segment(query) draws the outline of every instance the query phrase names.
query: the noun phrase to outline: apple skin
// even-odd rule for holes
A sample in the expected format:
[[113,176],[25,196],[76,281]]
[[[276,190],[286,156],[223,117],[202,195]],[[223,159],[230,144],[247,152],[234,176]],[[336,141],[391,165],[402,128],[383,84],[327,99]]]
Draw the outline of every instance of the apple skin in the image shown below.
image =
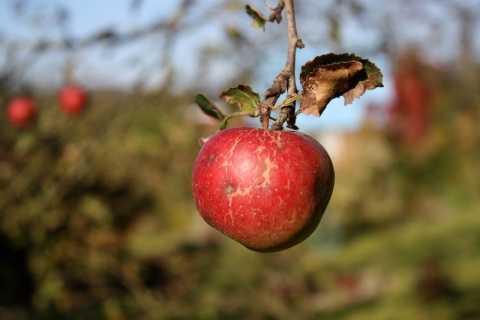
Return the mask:
[[334,169],[329,155],[320,143],[306,134],[288,131],[276,131],[252,128],[231,128],[220,131],[207,140],[201,149],[194,163],[192,182],[193,195],[197,209],[206,222],[213,227],[251,250],[262,252],[274,252],[289,248],[305,240],[317,227],[330,200],[334,185]]
[[37,114],[37,108],[35,103],[32,99],[25,97],[16,97],[10,101],[7,107],[7,117],[11,124],[18,128],[24,128],[30,126],[34,120]]
[[85,108],[87,103],[87,95],[84,89],[78,85],[72,84],[68,84],[59,91],[58,99],[60,106],[65,113],[71,116],[75,116],[82,112]]

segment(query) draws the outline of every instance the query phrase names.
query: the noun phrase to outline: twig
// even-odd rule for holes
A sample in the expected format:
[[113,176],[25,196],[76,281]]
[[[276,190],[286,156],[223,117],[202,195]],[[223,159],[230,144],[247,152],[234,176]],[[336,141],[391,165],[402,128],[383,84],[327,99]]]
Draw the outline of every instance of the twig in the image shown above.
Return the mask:
[[282,12],[285,6],[285,2],[284,0],[280,0],[276,8],[274,8],[270,5],[269,5],[267,1],[264,1],[271,11],[273,11],[271,15],[269,16],[268,21],[273,22],[277,22],[277,24],[281,23],[282,19]]
[[[296,96],[298,92],[296,85],[295,71],[296,51],[297,48],[304,48],[304,44],[298,35],[296,26],[294,4],[294,0],[286,0],[287,29],[288,31],[288,51],[286,64],[284,69],[288,76],[288,83],[287,100]],[[282,130],[284,122],[287,122],[287,126],[293,129],[298,129],[295,124],[296,120],[295,109],[295,102],[298,98],[293,100],[291,104],[284,105],[276,122],[272,125],[272,129],[277,130]]]
[[[287,99],[292,98],[297,95],[295,76],[295,65],[296,49],[305,47],[302,41],[298,36],[296,26],[294,6],[294,0],[281,0],[278,7],[285,5],[287,19],[288,41],[288,47],[286,63],[284,68],[275,79],[271,87],[264,93],[264,99],[259,106],[259,113],[263,129],[268,129],[269,124],[270,114],[274,106],[280,95],[287,91]],[[286,121],[289,127],[296,128],[295,123],[295,100],[290,104],[283,106],[279,116],[271,128],[274,130],[281,130]]]

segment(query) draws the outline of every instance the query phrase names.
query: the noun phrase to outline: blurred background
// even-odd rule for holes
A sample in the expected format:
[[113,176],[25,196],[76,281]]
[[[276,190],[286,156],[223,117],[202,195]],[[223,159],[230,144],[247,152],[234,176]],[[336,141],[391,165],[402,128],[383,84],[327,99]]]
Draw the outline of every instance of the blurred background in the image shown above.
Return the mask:
[[[350,106],[343,106],[343,99],[335,99],[320,118],[299,116],[298,127],[321,141],[332,157],[336,171],[335,191],[319,227],[306,242],[283,252],[267,254],[253,253],[207,226],[195,210],[190,188],[192,165],[199,148],[197,139],[212,134],[219,125],[203,116],[192,103],[195,92],[201,91],[214,98],[224,89],[245,82],[262,95],[286,63],[286,24],[267,24],[265,30],[252,28],[244,6],[250,3],[268,16],[269,10],[261,0],[168,1],[136,0],[99,1],[3,0],[0,9],[0,319],[480,319],[480,67],[480,7],[477,1],[383,1],[364,0],[296,1],[298,33],[307,47],[297,52],[298,67],[318,55],[330,52],[352,52],[376,63],[383,70],[385,87],[367,93]],[[57,93],[68,82],[83,86],[89,98],[87,108],[77,116],[67,116],[58,105]],[[7,118],[7,104],[18,95],[31,98],[37,105],[37,118],[29,127],[17,128]],[[260,127],[257,118],[231,123]]]

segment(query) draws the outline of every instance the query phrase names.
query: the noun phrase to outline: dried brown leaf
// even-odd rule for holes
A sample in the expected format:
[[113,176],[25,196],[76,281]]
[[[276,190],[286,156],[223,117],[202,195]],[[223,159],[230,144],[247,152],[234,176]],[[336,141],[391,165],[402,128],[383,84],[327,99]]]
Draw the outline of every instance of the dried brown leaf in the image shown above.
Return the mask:
[[[302,112],[307,115],[312,114],[318,117],[322,114],[327,105],[332,99],[343,95],[356,88],[359,82],[367,78],[362,62],[356,61],[343,62],[317,66],[302,79],[303,90],[300,105]],[[361,89],[360,87],[355,91],[351,92],[347,99],[353,100]]]
[[366,81],[361,81],[357,83],[357,84],[354,88],[343,94],[343,96],[345,100],[345,105],[350,104],[352,103],[354,99],[358,98],[364,94],[366,90],[371,90],[376,88],[375,82],[370,80],[364,80]]
[[303,87],[301,102],[301,111],[308,115],[309,114],[320,116],[330,101],[335,97],[343,96],[346,104],[352,103],[354,99],[362,95],[368,90],[383,86],[382,81],[383,76],[379,68],[373,63],[354,54],[344,53],[339,54],[329,53],[314,58],[313,60],[309,61],[301,68],[300,81]]

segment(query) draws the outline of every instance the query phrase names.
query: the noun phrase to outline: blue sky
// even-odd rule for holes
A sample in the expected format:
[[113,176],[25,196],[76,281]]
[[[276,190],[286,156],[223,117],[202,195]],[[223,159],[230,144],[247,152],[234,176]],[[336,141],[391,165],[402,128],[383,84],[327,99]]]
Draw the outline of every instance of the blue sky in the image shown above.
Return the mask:
[[[158,21],[167,17],[180,1],[154,1],[144,0],[139,10],[131,10],[132,0],[101,1],[95,0],[69,1],[37,0],[31,1],[26,14],[19,17],[13,13],[11,6],[12,1],[0,1],[0,36],[8,43],[39,38],[54,39],[65,35],[77,38],[84,38],[108,27],[118,31],[127,31],[147,25],[153,21]],[[162,50],[162,42],[139,41],[117,49],[110,50],[101,46],[75,54],[75,80],[90,89],[113,86],[130,87],[140,80],[146,83],[159,81],[163,75],[160,67],[152,72],[146,72],[145,67],[132,67],[134,63],[129,64],[130,58],[142,50],[148,53],[157,50]],[[385,88],[375,90],[367,93],[351,105],[343,106],[343,98],[334,99],[320,119],[309,116],[299,116],[298,125],[305,130],[310,130],[314,128],[323,128],[333,130],[348,130],[356,128],[361,122],[367,104],[373,102],[380,104],[388,102],[391,94],[389,79],[385,78]],[[42,56],[35,64],[26,76],[34,78],[39,85],[55,87],[59,87],[63,80],[62,68],[67,58],[62,51]],[[257,92],[263,93],[283,67],[285,53],[282,51],[271,56],[261,78],[252,85]],[[195,77],[190,71],[195,67],[195,50],[184,50],[185,44],[176,43],[174,62],[182,68],[186,79]],[[61,28],[51,21],[29,21],[39,12],[55,12],[58,3],[67,7],[71,15],[68,26]],[[203,33],[195,34],[194,38],[186,39],[191,47],[195,48],[195,43],[203,41],[214,41],[223,31],[218,28],[225,20],[233,17],[222,16],[217,23],[211,22],[202,27]],[[297,60],[298,67],[318,54],[318,47],[307,44],[307,48],[298,51]],[[264,36],[274,28],[282,28],[268,26],[266,31],[254,30],[246,35]],[[145,54],[144,58],[147,66],[156,64],[155,55]],[[375,61],[388,75],[388,61],[380,59]],[[238,12],[240,23],[250,24],[249,18],[242,12]],[[202,81],[191,80],[201,91],[207,91],[213,88],[202,88]],[[214,77],[221,73],[223,66],[211,71]],[[263,1],[248,1],[262,7]],[[366,35],[362,41],[373,41]],[[216,1],[210,1],[209,5],[213,6]],[[218,87],[218,92],[225,88]]]
[[[34,0],[30,1],[28,7],[25,11],[31,16],[43,12],[53,12],[58,5],[64,6],[70,11],[71,19],[70,25],[74,36],[84,36],[95,32],[106,27],[115,27],[121,30],[128,30],[134,27],[143,25],[145,23],[166,16],[176,5],[178,1],[164,1],[160,2],[148,1],[143,1],[139,10],[130,10],[131,6],[132,0],[98,1],[93,0],[71,1]],[[0,2],[0,25],[4,31],[4,27],[9,27],[8,34],[32,37],[43,35],[46,33],[55,33],[54,22],[45,22],[42,28],[36,29],[31,27],[27,20],[23,18],[18,22],[18,16],[13,15],[12,3],[16,0],[9,0]]]

